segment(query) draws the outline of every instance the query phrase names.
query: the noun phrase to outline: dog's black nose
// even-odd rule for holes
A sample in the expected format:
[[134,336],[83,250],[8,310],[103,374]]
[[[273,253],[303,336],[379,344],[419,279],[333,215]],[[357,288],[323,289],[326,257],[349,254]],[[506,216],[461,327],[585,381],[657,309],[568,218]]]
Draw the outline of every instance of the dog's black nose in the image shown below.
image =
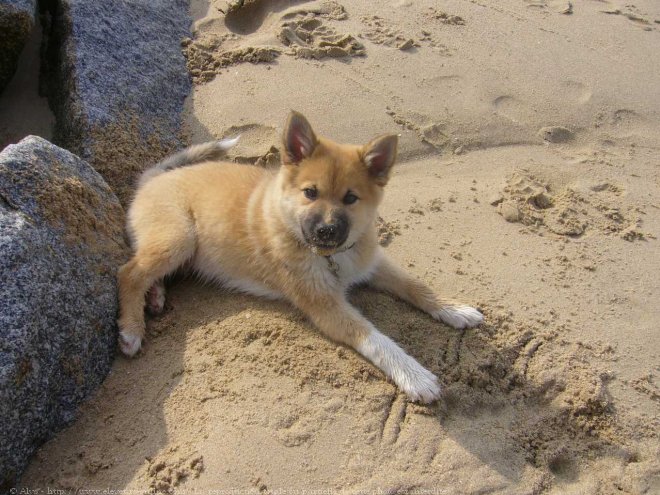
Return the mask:
[[339,229],[338,225],[334,224],[324,224],[317,226],[316,233],[317,238],[321,241],[327,243],[332,243],[336,241],[337,235]]
[[302,226],[302,230],[306,241],[311,245],[323,248],[336,248],[340,246],[347,240],[350,229],[350,223],[346,215],[340,212],[325,216],[330,217],[327,223],[321,214],[313,214],[306,217]]
[[331,222],[327,223],[321,220],[314,226],[313,230],[317,243],[321,244],[338,246],[345,242],[348,236],[349,224],[344,215],[335,215]]

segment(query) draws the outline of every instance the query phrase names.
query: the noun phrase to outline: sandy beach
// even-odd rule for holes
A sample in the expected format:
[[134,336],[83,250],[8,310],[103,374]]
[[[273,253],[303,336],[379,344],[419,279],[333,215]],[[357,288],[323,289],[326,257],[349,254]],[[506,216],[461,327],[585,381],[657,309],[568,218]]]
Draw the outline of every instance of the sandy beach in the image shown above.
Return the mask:
[[343,142],[364,143],[382,133],[400,133],[399,160],[386,192],[378,227],[382,244],[398,263],[444,295],[478,306],[487,318],[481,327],[464,331],[451,329],[392,297],[367,289],[357,289],[350,298],[380,329],[441,378],[446,400],[426,407],[410,402],[375,368],[351,350],[326,340],[290,305],[234,293],[193,280],[175,280],[169,289],[166,314],[148,322],[148,341],[137,359],[118,357],[105,383],[81,408],[78,419],[40,449],[20,482],[24,488],[103,489],[209,494],[229,493],[638,494],[660,493],[660,243],[660,3],[650,0],[636,1],[491,0],[449,1],[376,0],[369,2],[246,0],[243,6],[217,1],[191,0],[194,38],[181,41],[195,87],[187,102],[186,124],[191,144],[242,134],[230,158],[267,167],[277,163],[282,126],[290,108],[304,113],[318,134]]

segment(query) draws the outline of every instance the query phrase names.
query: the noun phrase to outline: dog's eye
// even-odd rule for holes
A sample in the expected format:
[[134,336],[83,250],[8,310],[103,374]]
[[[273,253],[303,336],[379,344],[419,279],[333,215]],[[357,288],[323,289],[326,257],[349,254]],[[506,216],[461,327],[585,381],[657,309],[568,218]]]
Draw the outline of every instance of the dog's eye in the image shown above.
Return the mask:
[[318,192],[316,188],[306,188],[302,190],[306,198],[313,201],[313,200],[317,199],[318,195]]
[[347,192],[343,199],[343,203],[347,205],[353,204],[354,203],[359,199],[356,195],[349,191],[350,192]]

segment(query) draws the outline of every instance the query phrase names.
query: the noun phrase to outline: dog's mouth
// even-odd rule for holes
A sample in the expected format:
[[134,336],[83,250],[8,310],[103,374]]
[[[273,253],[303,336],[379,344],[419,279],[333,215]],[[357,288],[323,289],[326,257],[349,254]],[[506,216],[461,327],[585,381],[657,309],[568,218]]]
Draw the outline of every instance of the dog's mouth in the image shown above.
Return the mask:
[[323,242],[317,239],[305,237],[306,243],[311,250],[316,254],[327,256],[333,254],[337,251],[341,250],[344,243],[343,241],[339,243],[331,243]]
[[347,239],[339,243],[331,244],[327,243],[311,242],[307,242],[307,245],[314,254],[321,256],[327,257],[348,251],[354,247],[356,243],[347,244]]

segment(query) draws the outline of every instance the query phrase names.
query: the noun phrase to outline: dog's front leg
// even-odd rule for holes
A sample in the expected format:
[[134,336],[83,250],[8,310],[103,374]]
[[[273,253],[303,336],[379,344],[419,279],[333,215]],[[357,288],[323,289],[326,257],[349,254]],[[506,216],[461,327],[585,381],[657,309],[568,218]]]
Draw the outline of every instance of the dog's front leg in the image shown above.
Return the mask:
[[388,292],[428,313],[433,317],[446,323],[453,327],[458,329],[475,327],[483,321],[483,315],[475,308],[449,300],[444,299],[435,294],[433,290],[422,282],[414,278],[387,258],[383,253],[380,261],[369,282],[374,288]]
[[349,345],[383,371],[411,400],[426,403],[432,402],[441,396],[441,388],[436,376],[426,369],[413,358],[407,354],[392,340],[380,332],[341,295],[330,294],[312,297],[298,295],[291,297],[293,301],[312,321],[324,334],[335,341]]

